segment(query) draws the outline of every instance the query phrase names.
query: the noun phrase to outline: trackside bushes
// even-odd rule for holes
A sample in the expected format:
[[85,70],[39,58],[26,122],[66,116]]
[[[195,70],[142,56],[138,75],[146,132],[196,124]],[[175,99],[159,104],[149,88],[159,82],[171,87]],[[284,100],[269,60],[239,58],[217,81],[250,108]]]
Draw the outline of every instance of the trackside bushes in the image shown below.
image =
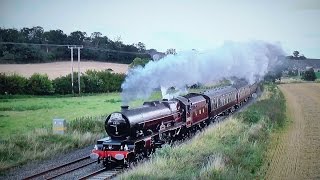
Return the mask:
[[263,179],[265,174],[263,166],[265,162],[265,153],[267,149],[270,135],[276,128],[282,127],[286,120],[285,113],[285,103],[283,95],[275,85],[271,84],[265,86],[262,98],[242,112],[229,118],[224,121],[205,130],[189,141],[180,145],[170,147],[166,146],[155,153],[151,159],[134,167],[129,171],[120,176],[121,179]]

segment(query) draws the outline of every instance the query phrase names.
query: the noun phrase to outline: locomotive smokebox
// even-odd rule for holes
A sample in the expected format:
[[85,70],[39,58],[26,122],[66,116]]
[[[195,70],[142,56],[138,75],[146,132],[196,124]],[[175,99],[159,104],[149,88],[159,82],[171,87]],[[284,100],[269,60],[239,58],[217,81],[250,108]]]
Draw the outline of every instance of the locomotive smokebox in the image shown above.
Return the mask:
[[121,107],[121,111],[125,111],[129,109],[129,106],[128,105],[124,105],[122,106]]

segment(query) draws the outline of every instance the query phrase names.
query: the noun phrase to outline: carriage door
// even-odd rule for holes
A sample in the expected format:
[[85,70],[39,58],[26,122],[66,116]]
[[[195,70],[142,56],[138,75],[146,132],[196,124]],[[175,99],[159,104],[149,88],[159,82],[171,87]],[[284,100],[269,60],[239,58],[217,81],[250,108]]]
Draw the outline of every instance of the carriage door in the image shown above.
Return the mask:
[[186,127],[188,127],[192,126],[192,116],[191,107],[192,106],[188,105],[186,107]]

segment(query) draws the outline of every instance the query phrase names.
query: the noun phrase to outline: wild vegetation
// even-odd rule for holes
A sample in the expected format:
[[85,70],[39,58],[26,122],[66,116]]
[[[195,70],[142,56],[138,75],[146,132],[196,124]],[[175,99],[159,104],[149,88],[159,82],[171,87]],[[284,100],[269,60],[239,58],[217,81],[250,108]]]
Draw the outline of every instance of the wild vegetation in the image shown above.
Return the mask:
[[51,128],[39,128],[41,129],[36,129],[27,133],[18,134],[9,136],[7,139],[1,140],[0,147],[0,173],[9,168],[34,160],[47,158],[52,156],[58,153],[62,153],[67,151],[71,149],[82,147],[92,144],[93,141],[103,136],[102,131],[98,133],[87,132],[82,132],[77,130],[71,131],[64,135],[53,134]]
[[[40,26],[30,28],[26,27],[19,30],[8,28],[0,28],[0,42],[26,43],[41,44],[39,45],[15,44],[0,44],[0,63],[32,63],[49,62],[68,59],[70,58],[70,51],[67,47],[51,46],[53,44],[83,45],[84,47],[81,51],[81,58],[98,61],[104,61],[129,64],[132,62],[135,57],[146,58],[151,58],[149,54],[147,53],[145,45],[141,42],[129,45],[123,43],[120,37],[114,40],[112,40],[106,36],[104,36],[99,32],[94,32],[88,36],[86,32],[80,31],[76,31],[72,32],[68,35],[59,29],[46,31]],[[152,49],[148,51],[156,52],[156,50]],[[74,56],[77,53],[75,49]]]
[[158,151],[151,159],[144,163],[135,167],[121,176],[121,179],[215,179],[263,179],[265,172],[264,166],[265,154],[270,138],[270,134],[278,129],[280,129],[284,126],[286,121],[285,112],[285,103],[284,96],[274,84],[265,85],[265,90],[261,98],[254,104],[244,111],[227,119],[223,122],[209,128],[199,134],[190,141],[181,145],[173,146],[166,146]]

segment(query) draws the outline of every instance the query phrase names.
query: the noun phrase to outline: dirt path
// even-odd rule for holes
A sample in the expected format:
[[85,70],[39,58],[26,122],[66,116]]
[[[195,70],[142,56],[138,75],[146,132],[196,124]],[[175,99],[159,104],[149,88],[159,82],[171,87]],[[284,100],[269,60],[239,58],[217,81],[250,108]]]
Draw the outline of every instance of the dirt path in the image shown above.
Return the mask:
[[[33,64],[0,64],[0,72],[9,73],[15,73],[20,74],[24,76],[29,77],[34,73],[46,74],[50,77],[49,78],[53,79],[57,77],[66,75],[70,73],[71,73],[71,65],[70,61],[64,61],[60,62],[45,63]],[[109,63],[105,62],[86,61],[82,61],[80,67],[81,72],[84,72],[89,69],[96,70],[102,70],[111,69],[116,73],[126,73],[128,69],[128,65],[126,64]],[[78,72],[78,67],[77,60],[75,60],[74,63],[74,72]]]
[[271,151],[270,164],[267,174],[267,179],[320,179],[320,84],[310,83],[303,83],[299,84],[290,84],[280,85],[280,88],[284,94],[287,102],[287,112],[289,117],[292,122],[289,126],[287,131],[280,136],[275,146]]

